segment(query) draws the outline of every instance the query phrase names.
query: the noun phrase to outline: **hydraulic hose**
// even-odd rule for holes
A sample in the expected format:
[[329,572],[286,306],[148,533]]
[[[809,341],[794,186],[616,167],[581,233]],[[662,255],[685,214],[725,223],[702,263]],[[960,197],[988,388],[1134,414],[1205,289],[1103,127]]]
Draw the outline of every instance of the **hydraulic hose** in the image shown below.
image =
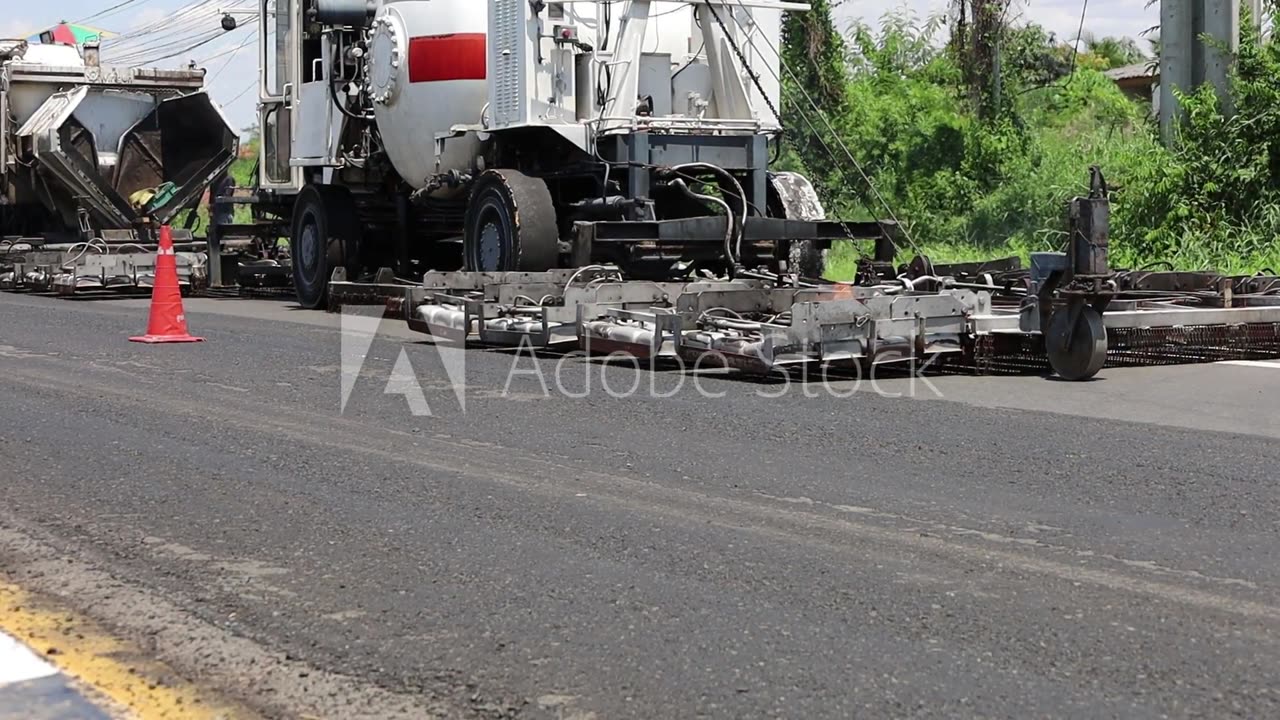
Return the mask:
[[738,260],[734,250],[735,224],[732,210],[724,200],[713,196],[696,193],[681,179],[676,179],[671,183],[689,197],[700,201],[717,204],[725,210],[727,230],[724,242],[724,250],[730,262],[731,268],[738,264]]
[[355,113],[348,109],[340,100],[337,93],[335,80],[327,83],[329,89],[329,93],[333,103],[344,116],[350,119],[365,122],[371,122],[375,120],[374,116],[360,115]]
[[[749,206],[742,185],[732,174],[720,167],[707,163],[688,163],[672,167],[670,171],[678,173],[689,170],[710,172],[727,181],[733,186],[742,205],[742,213],[735,232],[732,226],[735,225],[735,217],[727,202],[719,199],[693,193],[681,181],[677,181],[686,193],[701,199],[714,201],[726,208],[727,216],[730,221],[730,239],[726,245],[726,253],[729,257],[732,264],[737,265],[741,257],[741,245],[748,216]],[[732,238],[736,235],[736,243]]]

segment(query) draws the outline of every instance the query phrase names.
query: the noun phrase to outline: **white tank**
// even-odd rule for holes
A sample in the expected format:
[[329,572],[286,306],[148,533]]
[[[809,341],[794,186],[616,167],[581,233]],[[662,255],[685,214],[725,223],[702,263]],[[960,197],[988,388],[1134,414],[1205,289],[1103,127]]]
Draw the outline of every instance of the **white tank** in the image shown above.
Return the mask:
[[400,176],[410,185],[419,189],[433,176],[451,171],[470,172],[481,147],[474,134],[449,140],[442,155],[437,156],[436,134],[447,133],[453,125],[479,125],[487,99],[487,57],[488,3],[483,0],[388,0],[376,16],[370,49],[369,80],[378,127],[390,159]]

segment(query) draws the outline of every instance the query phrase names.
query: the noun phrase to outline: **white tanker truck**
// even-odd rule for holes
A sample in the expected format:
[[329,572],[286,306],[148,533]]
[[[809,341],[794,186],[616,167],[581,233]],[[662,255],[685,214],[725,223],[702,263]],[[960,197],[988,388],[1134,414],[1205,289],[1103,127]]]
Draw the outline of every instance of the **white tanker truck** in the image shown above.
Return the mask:
[[821,249],[837,238],[881,235],[880,225],[826,222],[812,186],[801,176],[768,172],[779,139],[780,47],[783,12],[808,10],[807,4],[768,0],[261,0],[261,148],[258,209],[289,227],[294,284],[302,306],[322,306],[332,272],[340,267],[353,280],[389,266],[401,277],[419,277],[425,270],[530,271],[611,262],[637,278],[673,277],[703,268],[720,273],[740,268],[786,269],[815,278],[821,271]]

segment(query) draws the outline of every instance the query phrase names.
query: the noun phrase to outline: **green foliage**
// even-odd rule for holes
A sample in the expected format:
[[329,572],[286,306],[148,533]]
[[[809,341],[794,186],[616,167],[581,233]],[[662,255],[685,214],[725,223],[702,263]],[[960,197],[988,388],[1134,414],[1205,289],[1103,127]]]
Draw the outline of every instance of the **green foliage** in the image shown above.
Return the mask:
[[1127,239],[1126,259],[1158,258],[1184,265],[1224,264],[1227,269],[1238,270],[1277,265],[1280,253],[1276,238],[1280,236],[1280,42],[1260,38],[1250,22],[1241,22],[1245,29],[1231,86],[1233,113],[1224,113],[1218,98],[1209,86],[1179,97],[1187,116],[1178,128],[1173,147],[1134,164],[1128,187],[1123,193],[1115,231]]
[[813,0],[809,13],[787,13],[784,21],[782,59],[789,72],[782,80],[789,89],[782,111],[786,115],[810,118],[810,122],[793,123],[790,138],[791,155],[787,162],[794,168],[807,170],[813,177],[825,177],[836,171],[830,153],[825,151],[827,142],[825,127],[814,117],[813,106],[821,107],[829,116],[840,117],[846,109],[847,73],[844,60],[844,40],[834,28],[831,16],[830,0]]
[[250,187],[256,185],[256,174],[260,140],[255,133],[247,142],[242,142],[240,155],[233,163],[229,172],[238,187]]
[[1016,27],[1005,28],[1001,47],[1004,73],[1012,94],[1016,95],[1030,88],[1042,87],[1065,78],[1072,70],[1071,48],[1058,42],[1055,36],[1039,25],[1030,24]]
[[1087,32],[1083,37],[1084,49],[1088,54],[1101,61],[1102,69],[1116,68],[1140,62],[1145,56],[1134,39],[1126,37],[1097,37]]
[[[1275,263],[1280,221],[1280,46],[1247,37],[1242,44],[1235,93],[1236,115],[1225,117],[1209,90],[1183,98],[1190,117],[1172,151],[1160,146],[1149,105],[1129,99],[1098,68],[1140,57],[1135,44],[1093,40],[1091,54],[1102,61],[1077,62],[1071,74],[1071,49],[1035,26],[1007,30],[1001,46],[1005,75],[999,115],[980,121],[958,65],[940,37],[942,22],[904,14],[887,18],[879,32],[855,24],[845,39],[845,90],[822,107],[839,137],[816,138],[812,131],[797,143],[789,125],[786,164],[809,173],[822,193],[830,215],[859,219],[895,216],[904,223],[914,244],[937,260],[950,261],[1059,249],[1065,238],[1065,202],[1087,191],[1089,165],[1100,165],[1113,187],[1112,253],[1118,262],[1136,266],[1164,260],[1185,267],[1218,265],[1225,270],[1248,270]],[[845,247],[834,252],[833,276],[852,275],[854,253]],[[799,91],[789,82],[784,95],[784,115],[791,117],[804,108]]]

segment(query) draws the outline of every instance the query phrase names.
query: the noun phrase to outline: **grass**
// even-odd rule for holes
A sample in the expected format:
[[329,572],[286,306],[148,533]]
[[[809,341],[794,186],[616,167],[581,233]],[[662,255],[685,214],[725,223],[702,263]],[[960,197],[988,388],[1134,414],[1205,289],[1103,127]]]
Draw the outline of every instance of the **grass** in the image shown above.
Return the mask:
[[[1113,242],[1111,249],[1111,266],[1116,269],[1141,269],[1167,262],[1180,270],[1219,272],[1228,275],[1252,275],[1260,273],[1274,275],[1280,268],[1280,247],[1269,252],[1239,253],[1225,253],[1212,257],[1209,252],[1190,243],[1184,245],[1182,253],[1163,260],[1153,261],[1139,257],[1127,251],[1124,245]],[[962,242],[948,243],[926,243],[920,246],[920,251],[934,262],[940,264],[978,262],[1015,256],[1020,258],[1024,267],[1029,267],[1031,249],[1010,241],[1001,244],[982,246]],[[851,241],[839,241],[834,243],[827,257],[826,276],[829,280],[847,282],[855,279],[860,253],[870,253],[870,247],[860,247]],[[897,260],[900,265],[906,263],[916,253],[911,247],[901,247]],[[1034,251],[1057,249],[1045,247]]]

